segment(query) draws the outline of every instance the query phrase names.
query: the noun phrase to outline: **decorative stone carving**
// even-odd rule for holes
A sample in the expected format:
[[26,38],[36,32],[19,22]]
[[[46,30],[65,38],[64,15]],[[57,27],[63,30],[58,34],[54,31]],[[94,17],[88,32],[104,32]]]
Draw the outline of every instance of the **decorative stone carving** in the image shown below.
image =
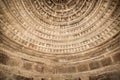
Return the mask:
[[[88,79],[83,76],[91,76],[90,80],[106,80],[117,79],[106,74],[100,75],[101,72],[105,70],[106,73],[110,71],[114,71],[119,70],[118,68],[120,60],[120,0],[0,0],[0,71],[4,71],[16,76],[12,76],[11,75],[9,79],[22,80],[32,80],[37,79],[50,80],[55,79],[62,80],[66,79],[71,80],[77,80]],[[8,79],[3,74],[1,79]],[[118,79],[119,80],[119,76]]]

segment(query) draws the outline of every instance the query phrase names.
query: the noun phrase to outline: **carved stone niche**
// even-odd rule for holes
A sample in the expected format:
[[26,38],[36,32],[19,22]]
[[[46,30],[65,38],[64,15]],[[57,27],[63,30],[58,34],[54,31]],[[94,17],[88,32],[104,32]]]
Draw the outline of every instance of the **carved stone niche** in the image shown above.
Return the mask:
[[116,62],[120,62],[120,52],[117,53],[112,56],[112,57],[115,63]]
[[23,64],[23,67],[27,70],[31,70],[32,68],[32,63],[26,62]]
[[78,66],[77,67],[78,71],[81,72],[89,70],[88,69],[88,65],[86,64],[82,64]]
[[89,79],[90,80],[120,80],[120,72],[116,73],[107,73],[94,76],[90,76]]
[[103,66],[107,66],[112,64],[112,61],[110,57],[108,57],[101,60],[102,67]]
[[57,73],[72,73],[76,72],[76,68],[74,66],[66,67],[61,66],[57,66],[57,70],[56,68]]
[[91,70],[94,69],[96,69],[100,67],[100,65],[98,61],[93,61],[95,62],[91,62],[89,65]]
[[6,64],[9,59],[10,58],[6,55],[2,53],[0,53],[0,64],[2,64],[6,65]]

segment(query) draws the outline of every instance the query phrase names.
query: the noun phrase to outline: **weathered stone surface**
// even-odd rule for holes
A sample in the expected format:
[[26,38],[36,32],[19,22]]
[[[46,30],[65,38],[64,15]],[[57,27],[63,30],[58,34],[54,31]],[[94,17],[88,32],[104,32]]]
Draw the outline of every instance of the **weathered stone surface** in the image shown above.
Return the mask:
[[91,70],[94,69],[96,69],[100,67],[100,65],[98,61],[93,61],[95,62],[91,62],[89,65]]
[[9,58],[9,61],[8,59],[7,65],[13,66],[17,66],[22,65],[22,64],[21,60],[13,58]]
[[112,73],[108,73],[100,74],[99,76],[99,74],[95,76],[95,75],[89,77],[89,80],[120,80],[120,73],[118,72],[119,73],[113,72]]
[[27,70],[31,70],[32,68],[32,63],[26,62],[23,64],[23,68]]
[[89,68],[87,64],[79,64],[81,65],[77,66],[77,68],[79,72],[88,71]]
[[[71,80],[75,80],[80,78],[84,80],[88,80],[89,79],[84,77],[91,75],[92,79],[99,80],[109,80],[109,79],[113,80],[117,79],[115,75],[110,76],[102,73],[106,73],[119,70],[120,57],[120,4],[120,0],[0,0],[0,71],[16,75],[23,75],[21,76],[13,77],[11,76],[7,78],[15,80],[28,80],[33,79],[30,77],[34,77],[37,79],[42,79],[49,80],[53,77],[58,77],[58,80],[64,80],[66,79]],[[19,59],[21,60],[19,63]]]
[[74,66],[68,67],[61,66],[57,66],[56,68],[56,72],[59,73],[75,73],[76,72],[76,68]]
[[6,64],[9,58],[6,54],[0,53],[0,63],[2,64]]
[[43,73],[44,71],[44,67],[41,65],[36,65],[34,69],[38,72]]
[[113,58],[114,62],[120,62],[120,52],[117,52],[119,53],[114,54],[112,58]]
[[103,66],[107,66],[112,64],[112,61],[110,57],[108,57],[101,60],[102,67]]

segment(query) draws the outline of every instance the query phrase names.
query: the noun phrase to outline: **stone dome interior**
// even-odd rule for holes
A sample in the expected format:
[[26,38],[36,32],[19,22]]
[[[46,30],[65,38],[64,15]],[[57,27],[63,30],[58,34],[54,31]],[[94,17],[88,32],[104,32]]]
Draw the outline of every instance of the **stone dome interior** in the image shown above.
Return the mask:
[[120,80],[120,0],[0,0],[0,80]]

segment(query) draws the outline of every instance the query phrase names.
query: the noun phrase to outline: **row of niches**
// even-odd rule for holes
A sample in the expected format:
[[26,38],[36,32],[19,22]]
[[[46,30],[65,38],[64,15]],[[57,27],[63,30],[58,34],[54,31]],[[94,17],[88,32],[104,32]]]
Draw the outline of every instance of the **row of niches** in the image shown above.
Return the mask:
[[[47,15],[51,15],[52,17],[61,17],[64,18],[64,17],[67,17],[73,15],[75,12],[80,11],[80,9],[83,9],[84,8],[84,9],[87,9],[89,7],[88,4],[90,5],[93,2],[91,1],[91,3],[90,3],[90,1],[89,2],[85,2],[85,1],[79,1],[79,0],[76,1],[71,1],[77,4],[73,4],[74,8],[67,10],[64,11],[64,10],[60,11],[60,12],[57,12],[57,10],[59,10],[59,9],[57,9],[55,10],[54,8],[50,8],[47,6],[45,1],[38,2],[38,3],[40,3],[40,4],[37,4],[37,2],[36,1],[33,2],[33,4],[38,12],[41,14],[41,11],[42,13],[47,13]],[[81,12],[83,12],[84,14],[85,10],[83,11],[83,10]],[[83,7],[83,5],[87,5]],[[57,8],[57,7],[54,7]],[[36,5],[38,5],[36,6]],[[41,10],[41,9],[43,9]],[[85,7],[85,8],[84,7]],[[82,14],[82,13],[81,13]]]
[[[79,41],[79,38],[81,38],[80,35],[81,37],[83,33],[84,34],[88,32],[90,32],[90,30],[94,30],[95,26],[89,30],[88,28],[88,31],[85,31],[80,33],[67,36],[61,36],[63,37],[59,36],[58,37],[54,35],[53,36],[48,33],[49,34],[40,33],[36,32],[30,28],[30,30],[28,31],[23,30],[23,29],[18,29],[20,28],[19,26],[17,30],[17,27],[14,28],[13,26],[7,26],[10,24],[4,20],[3,19],[3,23],[7,23],[4,25],[9,27],[6,28],[5,27],[5,31],[7,28],[10,29],[12,27],[11,31],[12,29],[14,33],[20,35],[18,36],[23,36],[23,34],[33,36],[34,36],[41,39],[41,38],[45,40],[51,42],[49,43],[53,42],[50,40],[54,40],[54,44],[57,40],[59,43],[62,39],[62,42],[61,43],[66,41],[68,37],[68,41],[72,42],[71,41],[73,42],[76,41],[76,42]],[[118,28],[119,27],[118,23],[119,24],[120,17],[119,17],[115,20],[114,21],[111,19],[105,24],[104,25],[104,26],[101,26],[105,28],[110,21],[113,21],[113,24],[112,22],[111,26],[108,27],[107,26],[108,30],[112,30],[110,29],[117,27],[118,24]],[[102,32],[106,31],[107,29],[104,30],[104,31],[100,31]],[[25,32],[22,34],[21,32],[19,31]],[[44,31],[47,32],[45,30],[41,31],[44,32]],[[77,40],[74,40],[74,39],[78,38]],[[32,31],[33,33],[34,34],[31,33]]]
[[[69,47],[72,51],[72,48],[76,48],[76,46],[78,50],[81,45],[81,47],[80,51],[82,51],[84,49],[86,49],[86,47],[90,48],[89,44],[93,43],[93,41],[96,43],[102,42],[98,40],[104,39],[102,41],[106,40],[107,39],[111,37],[109,36],[112,36],[119,32],[119,23],[120,17],[118,17],[113,23],[112,25],[107,28],[99,34],[87,40],[85,40],[82,42],[81,43],[78,39],[79,43],[73,44],[73,42],[70,42],[65,45],[64,44],[66,43],[59,43],[54,41],[50,41],[50,43],[47,39],[46,42],[43,38],[43,40],[39,38],[37,38],[37,40],[30,38],[34,36],[34,35],[27,33],[29,32],[25,33],[22,33],[17,30],[17,28],[13,28],[15,27],[9,25],[9,23],[5,22],[3,18],[1,25],[5,34],[8,35],[6,34],[11,34],[8,36],[12,38],[10,39],[18,40],[19,43],[19,41],[22,42],[27,42],[23,45],[27,44],[27,45],[31,43],[32,44],[35,46],[42,47],[42,46],[47,48],[47,47],[55,49],[57,48],[60,49],[64,48],[65,49],[69,49]],[[70,43],[72,43],[71,45],[67,45]],[[31,36],[26,36],[29,35]],[[39,42],[40,41],[42,42]],[[52,45],[53,44],[55,45]]]
[[[105,31],[94,37],[89,40],[86,40],[80,43],[67,45],[68,44],[64,45],[59,45],[57,42],[56,45],[54,41],[54,45],[50,43],[45,42],[44,40],[40,40],[38,42],[38,39],[34,40],[36,39],[33,39],[29,38],[28,34],[27,36],[21,33],[23,35],[18,34],[20,33],[16,34],[12,31],[16,30],[13,28],[9,29],[6,26],[2,27],[4,32],[2,33],[6,36],[12,40],[18,43],[19,44],[21,44],[26,47],[32,49],[43,52],[48,53],[52,53],[56,54],[57,53],[62,53],[60,54],[65,53],[74,53],[78,52],[76,53],[83,51],[94,47],[97,46],[106,41],[118,33],[120,29],[119,25],[115,26],[117,27],[111,26],[114,28],[109,28],[105,30]],[[8,27],[10,28],[10,26]],[[43,43],[41,42],[43,41]]]
[[120,80],[120,71],[116,72],[110,72],[101,74],[93,75],[89,76],[89,80]]
[[[70,35],[74,33],[79,33],[80,37],[82,33],[83,35],[84,33],[85,32],[80,33],[80,32],[85,30],[85,29],[89,27],[90,24],[91,26],[91,23],[95,22],[96,19],[91,19],[91,21],[87,23],[86,22],[87,26],[83,26],[82,28],[82,26],[78,26],[76,29],[72,28],[73,29],[69,31],[69,30],[65,32],[63,30],[63,33],[60,32],[61,33],[57,33],[59,32],[57,29],[58,32],[54,32],[56,31],[52,32],[46,29],[42,29],[43,30],[45,31],[38,30],[38,31],[45,32],[49,34],[51,34],[55,36],[55,35],[59,36],[57,35],[66,35],[70,34]],[[100,20],[102,22],[98,22],[101,23],[105,20],[105,16],[104,19]],[[41,29],[42,28],[41,26],[41,28],[37,27],[37,29]],[[94,25],[95,28],[96,26],[99,27],[97,25]],[[89,31],[91,31],[95,30],[93,29],[91,30]],[[79,25],[78,22],[77,25]],[[45,24],[41,25],[44,26],[44,25]],[[86,33],[88,32],[87,30]],[[45,26],[47,26],[46,24]],[[117,11],[116,10],[116,12],[117,12]],[[119,11],[118,12],[119,14]],[[96,18],[96,17],[95,16],[95,18]],[[49,26],[48,25],[48,27],[49,27]],[[59,26],[58,25],[58,27],[59,27]],[[75,26],[74,25],[74,27],[75,27]]]
[[[44,26],[44,25],[47,26],[57,29],[66,29],[66,27],[70,27],[69,28],[72,26],[79,25],[83,23],[85,23],[86,20],[89,20],[90,22],[91,18],[94,22],[94,18],[96,21],[96,17],[98,19],[100,15],[101,17],[102,13],[106,12],[108,6],[109,8],[109,12],[106,13],[110,13],[112,8],[113,11],[113,6],[114,8],[117,3],[117,0],[113,1],[111,2],[113,3],[109,3],[109,1],[105,2],[107,1],[104,1],[103,4],[99,4],[98,2],[99,6],[95,6],[95,10],[94,8],[90,8],[90,10],[87,10],[87,12],[86,12],[82,15],[81,16],[81,12],[76,12],[75,14],[75,10],[73,16],[69,16],[67,13],[67,16],[62,18],[63,17],[58,17],[59,15],[53,16],[51,15],[55,13],[50,13],[48,14],[49,11],[48,10],[44,10],[44,8],[37,11],[40,11],[40,13],[37,13],[35,9],[34,11],[34,8],[26,3],[27,4],[23,4],[26,6],[24,7],[28,9],[27,10],[35,21],[39,23]],[[84,8],[83,10],[86,11]],[[53,26],[48,26],[51,25]],[[23,3],[25,3],[24,1]],[[82,11],[81,9],[80,11]],[[96,15],[97,13],[97,17]],[[92,9],[94,10],[91,10]],[[48,12],[45,12],[46,11]],[[46,16],[43,16],[44,15]]]
[[[62,32],[62,33],[58,31],[57,30],[57,34],[55,30],[50,30],[49,32],[49,29],[45,29],[45,27],[38,28],[41,26],[35,26],[34,23],[30,25],[33,26],[34,26],[35,29],[31,28],[33,27],[27,27],[30,26],[26,23],[25,22],[22,18],[21,16],[21,18],[16,16],[17,18],[15,19],[19,22],[20,22],[21,25],[18,25],[22,27],[21,28],[25,29],[25,33],[26,32],[26,28],[30,33],[32,36],[31,32],[35,35],[40,37],[41,38],[45,39],[46,40],[50,40],[65,41],[76,41],[76,38],[78,40],[80,38],[85,35],[87,35],[100,27],[99,25],[103,23],[106,17],[103,17],[103,19],[99,20],[100,22],[99,21],[97,25],[92,25],[94,26],[90,27],[87,29],[87,27],[85,27],[86,29],[84,30],[83,28],[79,27],[78,26],[77,31],[73,29],[71,33],[71,31]],[[114,17],[118,17],[117,16],[119,12],[119,10],[117,10],[116,12],[115,10],[115,15],[116,16],[110,18],[106,24],[106,25],[102,26],[103,28],[107,25],[110,24],[112,20],[110,19],[116,18]],[[18,13],[16,12],[13,10],[11,10],[15,12],[15,14],[14,15]],[[78,29],[81,28],[82,30],[82,31]],[[90,20],[93,22],[94,22],[94,20]],[[25,18],[28,16],[24,16]],[[29,23],[33,23],[31,22],[33,21],[29,22]],[[107,16],[109,16],[108,13]],[[29,19],[26,20],[29,21]],[[18,27],[14,28],[17,29],[17,28]],[[24,32],[23,29],[22,32]],[[89,24],[92,22],[88,23]],[[18,26],[17,24],[16,26]]]
[[[76,64],[85,60],[90,60],[99,58],[104,57],[107,55],[109,55],[113,53],[115,53],[113,52],[118,50],[119,52],[120,40],[119,38],[115,38],[114,36],[114,39],[106,43],[104,43],[104,46],[100,46],[96,48],[95,48],[92,50],[85,52],[77,54],[71,55],[64,55],[60,56],[60,55],[55,58],[51,59],[54,61],[63,63],[68,64],[76,63]],[[54,58],[56,56],[55,54]]]
[[[29,5],[24,7],[25,8],[21,8],[24,6],[18,1],[16,1],[15,4],[20,5],[18,6],[20,7],[16,6],[10,2],[13,2],[11,1],[10,1],[6,4],[10,4],[12,6],[6,5],[9,6],[10,10],[11,10],[13,15],[18,18],[15,19],[19,19],[19,21],[22,25],[23,23],[23,25],[26,29],[27,27],[25,23],[25,21],[26,20],[27,22],[28,20],[29,25],[31,22],[31,26],[36,26],[33,28],[40,29],[40,31],[42,26],[43,29],[43,26],[48,26],[48,29],[50,27],[54,27],[52,26],[54,25],[50,26],[50,24],[44,24],[46,23],[41,20],[36,19],[39,18],[41,18],[41,16],[37,16],[37,15],[31,5],[30,7]],[[76,24],[73,25],[74,28],[76,25],[77,24],[78,26],[82,23],[84,23],[84,21],[88,20],[88,19],[90,20],[86,22],[90,22],[88,23],[90,24],[86,23],[88,25],[84,27],[87,28],[85,27],[89,27],[87,26],[92,24],[91,23],[95,22],[97,20],[101,17],[102,13],[103,13],[105,12],[108,16],[105,17],[109,17],[108,13],[109,14],[113,11],[115,6],[117,3],[117,1],[113,1],[110,5],[108,10],[107,8],[108,4],[108,2],[106,7],[106,3],[100,5],[102,5],[98,11],[97,12],[95,8],[94,12],[94,16],[93,16],[92,12],[90,16],[89,14],[89,17],[85,17],[85,20],[81,21],[83,22],[80,21],[76,22]],[[19,14],[18,12],[15,8],[15,7],[19,7],[17,8],[19,10]],[[45,20],[45,21],[50,20],[51,20],[50,17]],[[60,25],[59,27],[60,23],[59,25],[57,22],[58,26],[55,27],[57,28],[61,27]],[[33,20],[37,22],[38,23],[40,24],[38,24],[34,23]],[[22,9],[27,8],[26,11]],[[31,17],[33,19],[28,19]],[[107,12],[104,10],[107,9]],[[39,25],[42,25],[41,28]],[[26,14],[24,13],[29,12]],[[52,21],[53,22],[48,22],[50,23],[54,22]],[[70,26],[71,28],[71,25],[67,25]],[[89,18],[91,17],[92,15],[92,18]],[[24,3],[26,2],[21,2]],[[26,5],[28,4],[23,4]],[[24,19],[23,21],[24,17],[25,19],[25,20]],[[62,28],[63,27],[65,26],[62,26]],[[97,17],[96,15],[97,13]],[[48,31],[47,33],[49,33]],[[45,16],[45,13],[44,14]],[[20,15],[21,14],[23,15]],[[43,14],[42,15],[43,17]],[[55,19],[56,21],[56,18]],[[69,31],[68,32],[69,34]]]
[[[45,47],[48,46],[47,44],[43,44],[43,47],[45,45]],[[117,19],[118,21],[117,22],[115,22],[115,24],[119,22],[119,19]],[[34,45],[31,44],[29,46],[33,47]],[[24,42],[24,41],[19,40],[20,42]],[[119,30],[119,24],[117,29]],[[31,43],[33,42],[34,43],[34,41],[30,40],[31,41]],[[55,52],[59,52],[57,50]],[[108,29],[109,30],[113,28]],[[22,38],[25,38],[25,37],[22,37]],[[94,41],[94,40],[91,40],[91,41]],[[57,46],[54,46],[56,48]],[[74,51],[74,49],[71,50]],[[64,51],[62,50],[64,54]],[[21,35],[18,35],[21,36]],[[27,43],[24,43],[27,44]],[[75,46],[72,46],[75,47]],[[114,30],[113,31],[114,32]],[[48,51],[46,50],[46,51]],[[113,24],[114,25],[114,24]],[[8,26],[9,27],[9,26]],[[113,26],[112,26],[113,27]],[[11,28],[11,27],[10,27]],[[15,29],[14,29],[15,30]],[[116,29],[115,29],[116,30]],[[7,31],[7,30],[6,30]],[[107,30],[106,30],[107,31]],[[109,32],[109,31],[108,32]],[[9,32],[8,33],[9,33]],[[111,34],[110,35],[111,35]],[[13,36],[13,35],[12,36]],[[96,42],[97,43],[97,42]],[[40,43],[39,44],[40,44]],[[80,44],[81,45],[81,44]],[[63,47],[64,48],[64,47]],[[66,47],[65,47],[66,48]],[[68,47],[67,47],[68,48]],[[42,48],[43,49],[43,48]],[[66,51],[65,52],[66,52]]]
[[[17,19],[21,20],[19,21],[23,28],[24,25],[25,31],[27,29],[29,31],[33,33],[35,34],[33,35],[38,35],[46,39],[50,39],[62,41],[68,39],[69,37],[70,40],[77,39],[80,37],[86,35],[84,34],[89,34],[91,32],[95,30],[99,27],[100,27],[102,26],[98,26],[103,23],[106,17],[103,17],[103,19],[99,20],[100,22],[99,21],[97,25],[95,24],[91,27],[90,27],[87,25],[92,23],[91,22],[86,25],[88,26],[84,26],[84,29],[83,27],[79,27],[75,29],[61,32],[57,30],[58,31],[52,30],[50,29],[49,31],[46,26],[48,25],[40,26],[39,25],[35,26],[36,25],[32,22],[28,22],[33,24],[30,25],[34,26],[34,30],[32,27],[28,27],[30,26],[26,23],[25,22],[22,18],[23,17],[17,17]],[[115,16],[116,18],[119,12],[119,8],[118,7],[117,11],[114,12],[117,13],[117,14],[113,16],[113,18],[114,20]],[[112,19],[111,21],[112,18],[110,18],[110,22],[108,19],[109,25],[111,23]],[[25,19],[28,21],[29,21],[29,19]],[[93,22],[94,22],[94,20],[90,20]],[[108,26],[108,23],[106,23],[107,24]],[[25,15],[24,17],[26,17]],[[105,27],[104,25],[103,27]]]
[[[55,65],[48,65],[48,63],[46,62],[43,63],[43,62],[36,61],[38,62],[31,61],[26,61],[28,60],[21,58],[23,59],[19,58],[10,56],[10,54],[5,52],[1,51],[3,53],[0,53],[0,66],[1,64],[3,65],[11,67],[11,71],[12,69],[16,69],[17,67],[19,73],[19,70],[24,71],[22,72],[26,71],[35,72],[35,74],[43,73],[44,74],[64,74],[79,73],[87,71],[96,70],[109,66],[116,65],[114,64],[119,64],[120,62],[120,52],[119,50],[115,52],[112,52],[114,53],[110,55],[106,55],[105,57],[97,59],[92,59],[87,61],[83,61],[79,63],[71,65],[67,65],[65,64],[59,65],[59,64],[58,62],[58,66],[54,64]],[[5,54],[9,54],[9,56],[7,55]]]
[[[54,32],[51,32],[46,29],[44,29],[40,28],[40,31],[36,31],[33,29],[27,26],[28,25],[23,21],[21,22],[23,22],[25,23],[20,23],[23,24],[22,27],[24,26],[25,30],[28,29],[28,31],[29,31],[35,34],[35,35],[39,35],[39,36],[44,38],[45,39],[50,40],[48,39],[52,40],[51,39],[55,40],[64,41],[73,41],[73,39],[77,39],[78,41],[78,38],[86,34],[88,34],[93,31],[97,29],[98,26],[97,25],[102,23],[103,22],[99,22],[96,26],[95,24],[94,26],[90,28],[85,30],[86,31],[81,32],[77,32],[82,30],[77,29],[79,30],[77,31],[73,31],[77,33],[73,34],[71,32],[70,36],[68,35],[71,31],[64,32],[64,34],[58,32],[57,34],[54,30]],[[110,22],[109,20],[107,24],[106,22],[106,25],[104,26],[102,27],[104,27],[110,23],[112,18],[111,17]],[[23,19],[21,17],[19,22]],[[120,12],[118,11],[114,11],[118,13]],[[55,35],[50,35],[50,34],[54,34]],[[103,19],[99,21],[105,20]],[[19,19],[19,17],[16,18]],[[59,35],[61,36],[58,36]],[[65,35],[67,36],[64,36]]]
[[[108,57],[100,61],[103,63],[101,65],[95,61],[95,62],[90,63],[90,65],[79,64],[81,65],[75,67],[71,66],[67,67],[60,66],[62,67],[58,66],[57,66],[53,68],[50,67],[52,66],[48,66],[43,64],[38,63],[40,64],[33,63],[35,62],[31,62],[25,61],[20,63],[15,61],[20,61],[15,59],[9,60],[11,59],[10,57],[8,61],[6,61],[8,59],[4,60],[7,62],[6,63],[0,62],[0,66],[1,68],[1,69],[3,68],[3,72],[4,71],[11,72],[17,75],[18,74],[28,76],[29,74],[29,77],[31,72],[33,74],[32,77],[36,75],[37,74],[48,75],[48,74],[58,77],[54,74],[58,74],[59,76],[59,73],[61,77],[62,75],[65,76],[65,73],[68,80],[71,79],[77,79],[80,77],[75,78],[73,76],[73,78],[71,77],[69,78],[70,75],[68,74],[75,73],[79,73],[79,71],[82,72],[95,70],[101,70],[99,69],[107,67],[111,66],[111,67],[116,64],[120,64],[120,58],[119,60],[120,54],[119,53],[112,55],[112,59],[111,59]],[[95,76],[96,75],[92,76],[91,74],[90,79],[90,80],[94,80],[92,79],[98,80],[96,79],[98,74]],[[3,57],[3,55],[6,56],[6,55],[0,53],[0,60],[2,55]],[[0,78],[1,80],[1,77],[3,77],[5,78],[4,75],[2,76],[1,75]],[[2,65],[5,66],[7,67],[3,67],[1,67],[2,66],[1,64],[4,64]],[[102,76],[97,77],[100,78],[104,76]],[[8,69],[4,70],[6,68]],[[28,75],[25,74],[29,73],[28,74]],[[101,71],[97,71],[99,72]],[[49,75],[48,77],[50,77]],[[104,74],[104,71],[103,72]]]
[[2,71],[0,71],[0,80],[33,80],[33,78],[30,78],[18,75],[10,73],[9,71],[9,73]]
[[[83,62],[85,60],[90,60],[99,58],[104,57],[106,56],[104,55],[110,55],[116,51],[119,51],[120,47],[119,49],[120,43],[120,37],[118,33],[117,35],[110,39],[111,40],[105,43],[103,44],[105,45],[97,46],[97,47],[87,51],[80,53],[75,53],[70,55],[66,55],[66,54],[61,55],[47,54],[43,53],[33,50],[30,49],[22,46],[22,45],[17,44],[11,41],[10,40],[10,39],[3,37],[2,38],[3,40],[2,41],[4,45],[3,47],[2,45],[3,50],[4,48],[7,49],[9,51],[11,51],[12,55],[14,55],[21,56],[21,57],[26,59],[31,60],[32,57],[34,57],[39,60],[39,58],[49,59],[49,61],[50,61],[63,64],[70,64]],[[20,52],[20,54],[18,54],[15,52]],[[25,58],[23,54],[27,55]],[[31,56],[31,58],[28,57]],[[13,51],[14,49],[14,53]],[[10,44],[12,45],[9,45]],[[15,53],[17,54],[14,54]]]
[[[77,78],[67,78],[65,79],[65,78],[38,78],[38,79],[37,78],[28,78],[28,77],[24,77],[25,76],[15,75],[16,74],[6,73],[6,72],[2,72],[1,70],[0,73],[2,76],[0,77],[1,80],[56,80],[57,79],[57,80],[85,80],[85,78],[88,80],[119,80],[120,79],[120,72],[118,71],[118,72],[106,72],[106,73],[98,74],[98,75],[85,76],[85,78],[77,77]],[[87,77],[87,78],[86,78]]]
[[[51,2],[55,3],[56,4],[62,5],[63,4],[67,4],[71,2],[73,0],[51,0]],[[49,2],[50,4],[50,0]]]
[[[76,6],[77,3],[78,5],[79,0],[75,1],[69,0],[62,0],[64,1],[58,0],[59,1],[55,0],[40,0],[38,1],[40,4],[44,4],[46,6],[50,9],[52,10],[50,11],[55,11],[62,12],[60,11],[64,12],[62,11],[68,11],[72,9]],[[33,2],[37,2],[37,0],[35,1]],[[81,2],[82,2],[82,1],[81,0]]]

